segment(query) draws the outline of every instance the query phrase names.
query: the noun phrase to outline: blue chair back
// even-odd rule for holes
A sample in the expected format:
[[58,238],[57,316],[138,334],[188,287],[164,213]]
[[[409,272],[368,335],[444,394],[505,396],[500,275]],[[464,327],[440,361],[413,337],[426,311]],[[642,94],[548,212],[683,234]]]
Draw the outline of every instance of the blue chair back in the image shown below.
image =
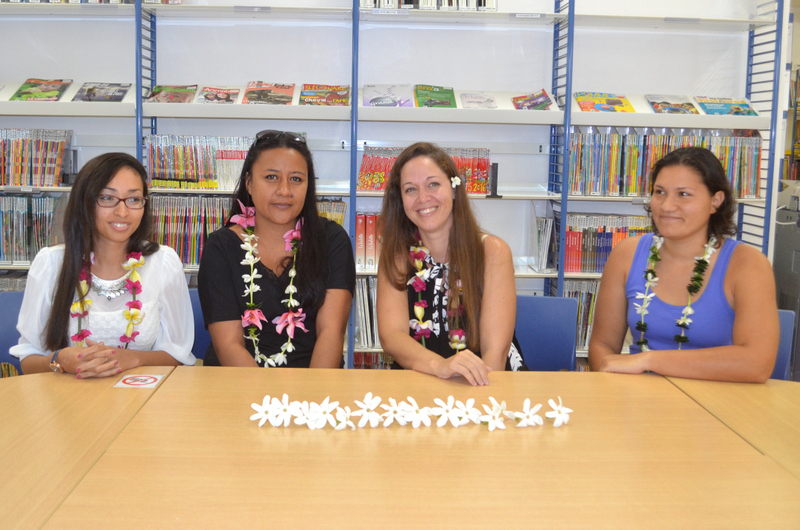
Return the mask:
[[515,333],[520,344],[525,362],[530,370],[541,371],[575,370],[575,353],[578,301],[573,298],[518,295]]
[[203,359],[211,342],[210,335],[204,325],[204,321],[197,288],[189,289],[194,318],[194,331],[195,337],[192,352],[196,358]]
[[790,380],[790,368],[792,349],[792,344],[794,333],[794,327],[795,315],[793,311],[789,310],[778,310],[780,329],[780,336],[778,352],[773,372],[771,376],[771,379]]
[[20,291],[5,291],[0,293],[0,307],[3,307],[4,318],[0,318],[0,363],[9,363],[14,366],[18,373],[22,373],[18,357],[10,356],[9,349],[18,343],[20,336],[16,328],[24,292]]

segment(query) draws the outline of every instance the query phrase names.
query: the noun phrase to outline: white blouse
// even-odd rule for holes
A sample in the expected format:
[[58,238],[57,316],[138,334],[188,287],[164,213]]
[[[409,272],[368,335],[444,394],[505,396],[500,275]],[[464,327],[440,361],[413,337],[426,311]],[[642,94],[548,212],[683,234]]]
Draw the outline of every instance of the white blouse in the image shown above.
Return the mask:
[[[141,277],[142,291],[136,298],[142,301],[144,318],[134,329],[140,332],[128,348],[141,351],[165,351],[185,365],[194,365],[196,360],[191,351],[194,339],[193,312],[181,261],[171,247],[161,246],[157,252],[145,258],[145,265],[137,269]],[[36,256],[29,271],[17,326],[21,337],[18,344],[9,349],[11,354],[21,359],[31,354],[46,355],[43,343],[43,335],[49,315],[64,255],[64,245],[58,245],[40,250]],[[88,296],[93,301],[88,316],[82,319],[82,327],[91,331],[90,339],[113,347],[124,347],[120,340],[128,322],[122,314],[131,298],[129,292],[110,300],[90,289]],[[70,318],[69,330],[70,337],[77,332],[77,318]]]

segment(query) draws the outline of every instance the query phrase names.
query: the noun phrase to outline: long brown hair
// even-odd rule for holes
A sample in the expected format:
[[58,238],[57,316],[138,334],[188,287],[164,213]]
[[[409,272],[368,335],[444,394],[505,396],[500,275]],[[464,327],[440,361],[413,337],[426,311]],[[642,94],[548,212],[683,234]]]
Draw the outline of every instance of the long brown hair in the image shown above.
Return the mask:
[[[70,193],[68,203],[65,210],[63,227],[65,243],[64,257],[46,327],[43,332],[44,344],[47,350],[54,351],[69,345],[68,331],[71,305],[79,283],[79,276],[84,266],[89,266],[96,231],[95,220],[96,200],[100,193],[123,167],[130,168],[141,177],[143,189],[143,196],[147,199],[148,193],[145,169],[137,159],[125,153],[105,153],[87,162],[79,172]],[[151,241],[153,224],[149,201],[146,200],[140,225],[128,240],[127,252],[140,252],[144,255],[150,255],[159,249],[159,245]]]
[[[378,222],[382,238],[379,268],[397,290],[404,290],[408,279],[416,272],[410,258],[410,247],[417,244],[418,229],[405,214],[401,193],[401,173],[404,166],[412,159],[422,156],[428,157],[450,178],[459,176],[455,163],[442,149],[432,143],[420,142],[407,147],[398,157],[391,171],[384,196],[382,209]],[[484,250],[481,238],[481,230],[473,214],[465,189],[465,181],[462,176],[462,183],[454,189],[455,194],[452,211],[453,221],[448,240],[449,272],[448,282],[451,288],[461,284],[461,304],[463,308],[462,326],[465,332],[469,349],[479,352],[480,340],[479,323],[483,290],[484,268]],[[454,330],[455,304],[457,298],[450,295],[448,299],[448,327]]]

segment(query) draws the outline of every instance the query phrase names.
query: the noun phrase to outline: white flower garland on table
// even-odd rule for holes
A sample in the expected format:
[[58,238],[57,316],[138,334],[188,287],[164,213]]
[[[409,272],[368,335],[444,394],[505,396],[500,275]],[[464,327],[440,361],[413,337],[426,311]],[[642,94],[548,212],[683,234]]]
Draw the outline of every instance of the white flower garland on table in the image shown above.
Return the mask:
[[[402,426],[409,425],[416,429],[422,425],[431,426],[433,418],[437,418],[436,427],[443,427],[449,423],[456,428],[470,423],[487,425],[490,431],[505,428],[505,418],[516,420],[519,427],[543,425],[543,418],[536,413],[542,408],[541,403],[531,407],[531,400],[526,398],[521,412],[508,411],[505,401],[498,403],[493,397],[489,398],[491,406],[483,404],[484,415],[475,406],[475,400],[471,398],[463,402],[449,395],[446,401],[438,398],[434,399],[435,407],[420,407],[412,396],[399,403],[393,398],[389,398],[388,404],[381,404],[382,399],[369,392],[362,401],[355,401],[356,409],[352,411],[349,406],[339,407],[339,401],[330,401],[328,396],[322,403],[291,401],[286,393],[281,398],[265,396],[261,404],[252,403],[251,407],[257,412],[249,418],[261,427],[268,422],[274,427],[287,427],[293,422],[297,425],[305,425],[311,430],[324,428],[328,424],[336,430],[363,428],[368,425],[373,428],[382,423],[387,428],[394,422]],[[559,395],[557,404],[552,398],[548,402],[552,409],[544,415],[553,421],[553,427],[559,427],[568,423],[571,409],[564,407]],[[352,419],[356,417],[360,417],[357,427]],[[378,406],[386,411],[380,414]]]

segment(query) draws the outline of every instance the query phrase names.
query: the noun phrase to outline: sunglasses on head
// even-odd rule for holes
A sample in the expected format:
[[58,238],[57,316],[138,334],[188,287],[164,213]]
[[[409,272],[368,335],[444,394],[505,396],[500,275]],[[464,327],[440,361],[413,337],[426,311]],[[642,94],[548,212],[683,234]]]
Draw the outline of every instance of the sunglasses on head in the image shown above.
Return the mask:
[[257,133],[255,138],[257,142],[263,140],[270,141],[278,139],[282,137],[292,141],[305,144],[306,140],[304,136],[295,132],[272,130],[264,130]]

